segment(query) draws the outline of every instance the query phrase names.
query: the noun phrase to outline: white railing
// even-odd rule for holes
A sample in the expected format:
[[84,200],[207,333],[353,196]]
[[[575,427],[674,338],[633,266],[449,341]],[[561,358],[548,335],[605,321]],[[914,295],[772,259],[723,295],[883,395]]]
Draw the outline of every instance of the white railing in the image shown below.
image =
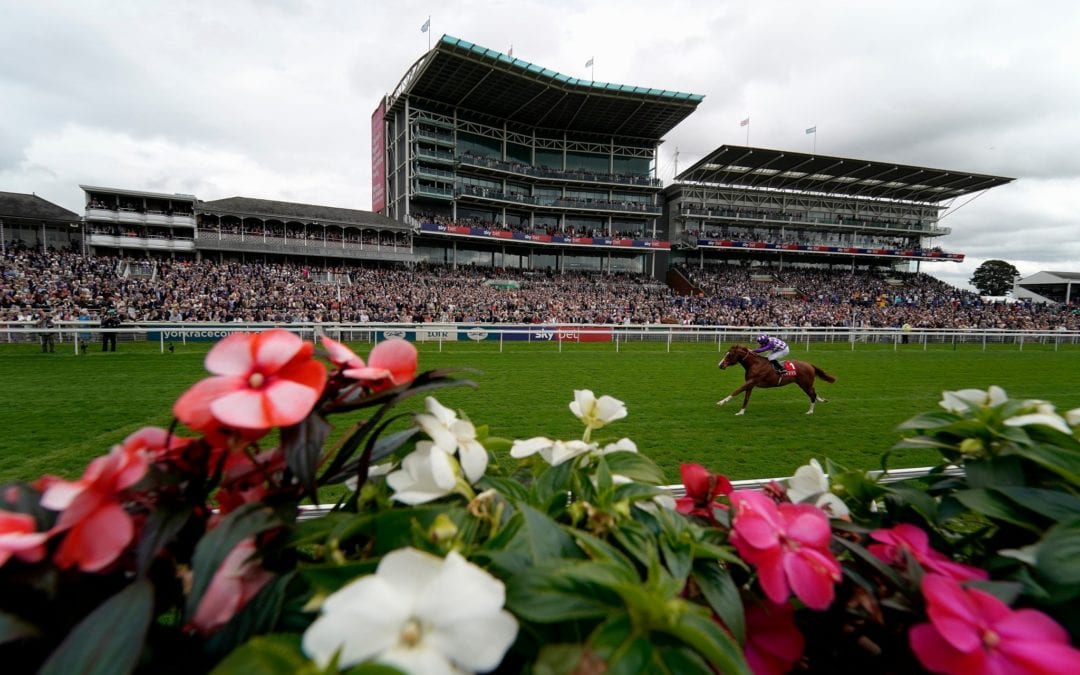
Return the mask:
[[[934,471],[934,467],[919,467],[917,468],[894,469],[886,472],[878,470],[866,472],[871,477],[877,479],[879,483],[886,484],[921,478],[928,476]],[[744,490],[748,489],[759,490],[774,482],[782,483],[791,477],[752,479],[730,481],[734,490]],[[301,505],[298,519],[303,520],[317,518],[330,512],[334,505],[330,504],[320,504],[316,505]],[[674,498],[685,496],[685,487],[681,484],[659,486],[665,493]],[[949,466],[939,473],[945,476],[960,476],[964,475],[963,469],[955,466]]]
[[265,323],[126,322],[120,328],[102,329],[96,321],[56,321],[53,327],[46,329],[29,322],[0,322],[0,343],[36,342],[42,333],[50,332],[58,343],[70,343],[100,341],[102,332],[113,332],[124,342],[152,340],[164,351],[168,342],[184,344],[188,341],[213,341],[232,333],[258,331],[279,327],[295,332],[308,340],[322,334],[350,342],[373,343],[392,337],[402,337],[418,343],[436,343],[441,350],[446,343],[496,342],[500,351],[519,343],[547,343],[562,349],[583,342],[607,343],[615,352],[638,343],[663,344],[666,351],[684,344],[707,344],[722,352],[732,343],[749,343],[758,333],[767,332],[788,342],[794,352],[810,350],[823,343],[843,344],[853,350],[870,345],[890,347],[895,350],[969,346],[984,349],[994,345],[1008,345],[1021,351],[1032,345],[1051,346],[1056,352],[1061,346],[1080,345],[1080,331],[980,329],[914,329],[910,332],[889,328],[723,326],[542,324],[424,323],[317,323],[313,322]]

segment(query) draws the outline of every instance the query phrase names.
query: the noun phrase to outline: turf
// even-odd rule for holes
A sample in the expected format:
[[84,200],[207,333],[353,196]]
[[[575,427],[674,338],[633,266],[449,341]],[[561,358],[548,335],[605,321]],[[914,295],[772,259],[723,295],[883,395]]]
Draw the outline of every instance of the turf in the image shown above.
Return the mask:
[[[1063,411],[1080,406],[1080,348],[993,346],[985,352],[977,345],[906,346],[821,344],[793,349],[792,357],[811,361],[838,378],[836,384],[818,383],[819,393],[829,400],[807,417],[808,400],[796,386],[754,392],[745,416],[735,417],[741,397],[720,408],[715,403],[742,383],[742,369],[717,370],[719,355],[716,344],[627,343],[616,349],[610,344],[508,344],[504,346],[464,343],[419,344],[421,369],[458,365],[482,371],[469,375],[479,387],[439,392],[438,400],[469,415],[476,424],[488,424],[492,434],[517,439],[539,435],[567,439],[580,437],[582,427],[567,409],[575,389],[585,388],[626,401],[630,416],[598,432],[603,437],[628,437],[663,467],[670,482],[677,482],[680,462],[696,461],[736,479],[786,476],[811,457],[830,458],[852,468],[877,469],[882,455],[899,437],[895,426],[914,415],[935,409],[942,390],[1002,385],[1012,397],[1049,399]],[[31,345],[0,345],[0,483],[14,479],[31,480],[45,473],[76,478],[89,460],[143,425],[169,425],[171,404],[179,394],[205,374],[201,363],[208,345],[178,345],[175,353],[162,355],[154,344],[126,343],[115,353],[41,354]],[[936,461],[933,453],[894,454],[890,466],[924,466]],[[358,353],[367,353],[369,345],[353,344]],[[417,399],[407,409],[418,410],[423,404]],[[333,418],[336,428],[344,428],[345,420]]]

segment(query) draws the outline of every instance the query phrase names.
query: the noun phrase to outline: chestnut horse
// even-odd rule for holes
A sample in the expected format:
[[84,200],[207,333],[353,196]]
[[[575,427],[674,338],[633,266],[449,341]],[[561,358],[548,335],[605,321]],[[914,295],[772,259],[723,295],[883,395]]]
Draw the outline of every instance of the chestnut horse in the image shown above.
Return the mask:
[[815,365],[803,361],[789,360],[790,365],[794,367],[794,374],[789,368],[784,375],[780,376],[766,358],[752,352],[749,348],[739,345],[732,345],[718,365],[721,370],[738,363],[745,368],[745,383],[723,399],[717,401],[717,405],[724,405],[741,392],[745,392],[743,405],[736,415],[743,415],[754,387],[770,388],[788,385],[794,382],[806,393],[810,400],[810,407],[806,414],[813,414],[816,401],[827,402],[824,398],[818,396],[814,386],[815,377],[820,377],[827,382],[835,382],[835,378]]

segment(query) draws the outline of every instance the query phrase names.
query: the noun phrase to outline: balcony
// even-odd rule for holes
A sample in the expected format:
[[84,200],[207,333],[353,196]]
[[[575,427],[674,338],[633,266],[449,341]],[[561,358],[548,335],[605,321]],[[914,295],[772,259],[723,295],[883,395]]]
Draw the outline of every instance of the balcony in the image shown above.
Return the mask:
[[354,242],[341,240],[303,239],[246,234],[220,233],[215,230],[200,230],[196,241],[198,250],[219,250],[294,255],[305,255],[344,258],[358,258],[408,262],[415,259],[410,245],[390,245],[375,243]]
[[798,212],[788,213],[782,212],[750,213],[720,208],[709,208],[681,205],[677,214],[683,218],[692,217],[708,221],[736,223],[749,226],[760,225],[779,227],[793,227],[809,229],[816,225],[838,230],[866,232],[879,232],[885,234],[917,234],[925,236],[940,236],[950,234],[951,228],[923,222],[914,223],[873,219],[861,219],[854,217],[823,217],[807,218],[804,213]]
[[419,184],[414,183],[412,192],[416,196],[424,196],[447,200],[452,200],[454,196],[454,190],[450,188],[439,187],[431,185]]
[[454,165],[456,162],[453,152],[443,152],[425,148],[417,148],[414,152],[414,156],[450,165]]
[[90,233],[88,237],[89,246],[156,251],[176,251],[191,252],[195,250],[194,240],[190,237],[184,238],[170,238],[151,236],[145,237]]
[[455,147],[456,144],[453,136],[420,129],[413,130],[413,138],[419,140],[427,141],[448,147]]
[[127,209],[116,210],[97,208],[87,208],[85,212],[85,220],[93,222],[105,222],[119,224],[146,225],[195,228],[195,218],[193,214],[168,214],[160,212],[143,212]]
[[465,153],[457,158],[460,165],[503,173],[555,181],[580,183],[585,182],[624,186],[628,185],[660,189],[662,185],[660,180],[645,176],[625,174],[613,174],[579,171],[565,171],[534,166],[519,162],[505,161]]

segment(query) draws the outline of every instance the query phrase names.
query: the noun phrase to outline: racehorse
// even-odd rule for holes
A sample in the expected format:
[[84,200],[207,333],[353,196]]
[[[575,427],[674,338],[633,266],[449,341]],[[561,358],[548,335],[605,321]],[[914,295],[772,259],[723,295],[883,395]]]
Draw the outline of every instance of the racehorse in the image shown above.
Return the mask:
[[813,414],[816,401],[828,402],[818,395],[814,387],[815,377],[819,377],[829,383],[835,382],[835,378],[817,366],[808,362],[793,360],[785,362],[785,374],[780,376],[766,358],[752,352],[749,348],[739,345],[732,345],[718,365],[721,370],[738,363],[745,368],[745,383],[723,399],[717,401],[717,405],[724,405],[741,392],[745,392],[743,405],[735,415],[743,415],[754,387],[770,388],[784,386],[794,382],[806,393],[810,400],[810,407],[806,414]]

